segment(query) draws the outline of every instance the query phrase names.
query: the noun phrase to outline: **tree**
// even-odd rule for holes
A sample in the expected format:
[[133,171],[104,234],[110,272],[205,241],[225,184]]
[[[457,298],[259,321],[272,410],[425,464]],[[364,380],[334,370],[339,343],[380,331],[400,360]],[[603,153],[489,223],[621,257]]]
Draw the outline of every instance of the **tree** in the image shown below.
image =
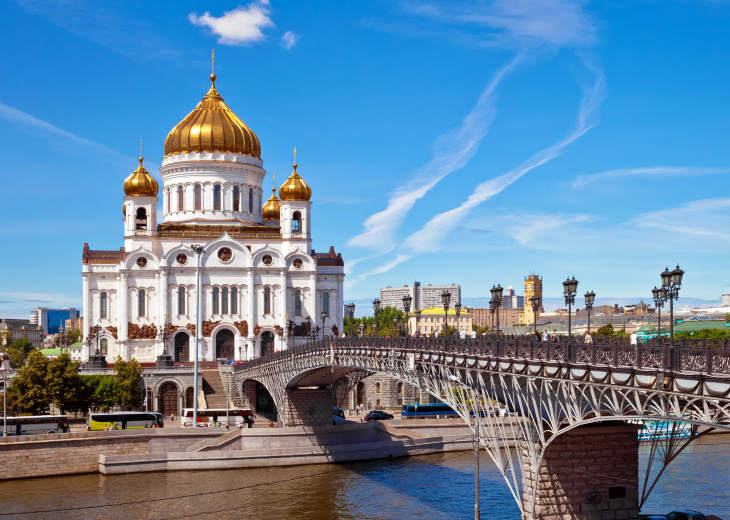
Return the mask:
[[59,408],[62,414],[68,411],[77,411],[84,408],[82,401],[83,394],[82,389],[82,384],[79,373],[80,362],[73,362],[68,354],[64,353],[53,360],[49,362],[46,378],[46,384],[47,390],[51,399],[57,408]]
[[133,358],[129,361],[123,361],[120,355],[115,360],[116,380],[117,388],[118,404],[129,409],[140,406],[141,401],[141,382],[142,368],[137,361]]
[[80,331],[76,329],[75,329],[73,330],[72,330],[67,333],[69,342],[68,340],[69,345],[79,342],[82,338],[82,335]]
[[31,341],[26,338],[18,338],[6,347],[7,353],[11,359],[11,368],[21,368],[25,363],[30,353],[36,350],[33,346]]
[[87,408],[95,412],[100,410],[107,411],[117,404],[118,392],[117,380],[115,376],[99,375],[81,375],[83,403]]
[[49,361],[44,355],[37,350],[35,350],[29,354],[26,365],[22,366],[13,381],[13,386],[17,393],[16,409],[21,412],[25,412],[34,415],[39,415],[47,408],[50,400],[46,385],[46,377]]
[[[402,327],[406,327],[403,321],[404,313],[396,308],[390,307],[384,307],[379,310],[378,315],[378,336],[391,336],[395,335],[394,317],[398,317]],[[374,317],[353,318],[345,317],[343,321],[343,332],[350,335],[350,325],[352,325],[356,335],[361,319],[365,325],[364,335],[373,335],[373,328],[375,321]]]

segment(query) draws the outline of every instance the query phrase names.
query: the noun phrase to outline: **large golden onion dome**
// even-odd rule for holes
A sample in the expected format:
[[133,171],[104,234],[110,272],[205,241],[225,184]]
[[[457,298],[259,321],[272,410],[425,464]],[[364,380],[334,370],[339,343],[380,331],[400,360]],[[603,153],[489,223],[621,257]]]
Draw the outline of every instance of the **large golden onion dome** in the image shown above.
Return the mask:
[[280,202],[276,195],[276,189],[272,187],[272,195],[264,205],[262,212],[262,220],[272,220],[276,221],[280,220]]
[[144,159],[140,156],[139,161],[140,165],[138,167],[124,182],[124,191],[127,196],[146,196],[155,197],[158,192],[159,186],[157,182],[142,165]]
[[165,156],[182,153],[207,151],[212,152],[217,151],[248,155],[260,158],[261,150],[258,138],[236,115],[226,104],[216,89],[214,84],[216,76],[211,74],[212,87],[193,111],[172,129],[166,139],[164,147]]
[[287,180],[282,185],[279,190],[279,196],[282,201],[309,201],[311,197],[312,193],[311,189],[297,172],[297,165],[295,161],[293,165],[294,170]]

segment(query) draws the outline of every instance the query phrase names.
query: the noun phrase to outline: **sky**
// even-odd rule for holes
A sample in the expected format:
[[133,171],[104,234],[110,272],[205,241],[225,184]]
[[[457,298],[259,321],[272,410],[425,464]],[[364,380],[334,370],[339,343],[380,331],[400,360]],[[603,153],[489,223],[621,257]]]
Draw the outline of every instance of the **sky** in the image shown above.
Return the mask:
[[313,248],[321,252],[332,246],[346,259],[345,299],[357,302],[359,315],[384,286],[461,283],[464,298],[483,298],[496,283],[522,291],[523,278],[533,273],[543,276],[545,297],[560,297],[565,277],[579,279],[578,293],[594,290],[597,303],[650,297],[662,270],[679,264],[686,272],[678,306],[690,301],[716,302],[729,290],[727,253],[730,245],[730,116],[729,1],[685,0],[572,1],[568,0],[388,1],[121,2],[4,0],[0,26],[0,135],[4,160],[0,172],[0,236],[5,246],[0,261],[0,317],[26,317],[33,306],[81,306],[81,251],[86,241],[92,249],[116,249],[123,246],[121,212],[124,179],[136,168],[140,139],[147,168],[161,182],[159,171],[166,134],[193,109],[209,88],[211,50],[215,49],[216,86],[227,103],[260,138],[268,190],[275,172],[279,183],[290,174],[295,145],[299,172],[312,188]]

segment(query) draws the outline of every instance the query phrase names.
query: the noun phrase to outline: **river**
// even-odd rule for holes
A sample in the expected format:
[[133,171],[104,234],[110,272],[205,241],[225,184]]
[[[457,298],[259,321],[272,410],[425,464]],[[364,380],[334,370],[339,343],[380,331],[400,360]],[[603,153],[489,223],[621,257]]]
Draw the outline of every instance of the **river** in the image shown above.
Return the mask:
[[[179,518],[326,519],[420,519],[427,520],[473,518],[473,459],[470,451],[407,458],[356,463],[242,470],[154,473],[106,476],[98,474],[12,481],[0,483],[0,519],[166,519]],[[670,465],[643,511],[648,512],[667,512],[672,509],[689,507],[730,520],[730,488],[725,481],[730,465],[730,435],[717,435],[697,440]],[[519,519],[518,509],[506,485],[487,454],[481,454],[481,510],[483,519]],[[641,447],[642,467],[646,464],[647,450]]]

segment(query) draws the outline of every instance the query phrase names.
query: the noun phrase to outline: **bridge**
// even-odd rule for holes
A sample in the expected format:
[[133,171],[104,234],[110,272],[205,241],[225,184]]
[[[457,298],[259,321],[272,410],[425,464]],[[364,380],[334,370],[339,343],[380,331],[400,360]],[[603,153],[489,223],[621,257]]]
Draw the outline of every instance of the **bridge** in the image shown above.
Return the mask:
[[[526,336],[471,339],[439,338],[327,338],[234,366],[231,373],[242,400],[255,403],[257,382],[265,387],[275,403],[281,426],[324,423],[331,421],[331,407],[341,402],[361,379],[379,372],[421,389],[456,410],[499,469],[525,520],[636,518],[666,466],[693,440],[715,429],[730,430],[730,350],[726,341],[686,340],[670,345],[659,339],[656,343],[632,345],[622,338],[601,339],[591,345],[567,340],[548,344]],[[642,421],[663,421],[669,424],[667,441],[652,440],[644,480],[639,483],[638,430]],[[519,420],[507,420],[491,410],[497,401],[519,415]]]

